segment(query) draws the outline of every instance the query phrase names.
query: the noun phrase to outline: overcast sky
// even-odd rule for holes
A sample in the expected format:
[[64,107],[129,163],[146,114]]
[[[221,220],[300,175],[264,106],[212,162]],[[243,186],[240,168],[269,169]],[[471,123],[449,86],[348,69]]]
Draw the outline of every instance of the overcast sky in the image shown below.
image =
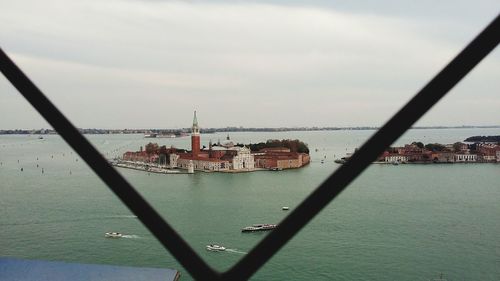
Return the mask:
[[[198,110],[198,120],[201,127],[362,126],[380,126],[441,69],[481,30],[500,12],[499,1],[325,1],[151,1],[117,0],[102,1],[36,0],[0,0],[0,45],[77,127],[118,128],[177,128],[190,126],[193,110]],[[498,48],[420,121],[417,125],[500,125],[500,52]],[[0,79],[0,129],[49,127],[2,75]]]

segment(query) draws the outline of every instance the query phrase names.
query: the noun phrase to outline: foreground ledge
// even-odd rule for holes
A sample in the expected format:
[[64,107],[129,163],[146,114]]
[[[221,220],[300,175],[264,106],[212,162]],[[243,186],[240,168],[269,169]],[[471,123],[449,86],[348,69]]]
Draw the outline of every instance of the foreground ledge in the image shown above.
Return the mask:
[[126,281],[130,280],[141,281],[177,281],[181,274],[176,270],[170,269],[135,267],[72,263],[47,261],[18,259],[14,258],[0,258],[0,280],[5,281],[64,281],[70,280],[74,281],[87,280],[99,281],[103,280],[110,281]]

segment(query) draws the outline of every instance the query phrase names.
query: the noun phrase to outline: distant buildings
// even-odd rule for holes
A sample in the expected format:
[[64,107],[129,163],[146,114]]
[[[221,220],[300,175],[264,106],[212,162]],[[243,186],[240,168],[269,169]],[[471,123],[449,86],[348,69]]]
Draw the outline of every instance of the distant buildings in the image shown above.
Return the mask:
[[492,143],[479,143],[469,144],[458,142],[457,143],[444,145],[440,144],[429,144],[425,146],[421,143],[416,143],[408,144],[403,147],[391,147],[380,156],[377,160],[377,162],[393,163],[470,163],[479,162],[483,163],[492,162],[500,162],[500,145]]
[[168,149],[155,147],[145,151],[131,152],[127,152],[123,154],[123,161],[134,161],[154,163],[172,168],[179,168],[189,170],[208,171],[231,172],[236,172],[253,171],[257,169],[286,169],[302,167],[310,162],[310,156],[306,153],[292,152],[289,148],[279,147],[264,148],[257,152],[252,152],[249,147],[235,144],[227,135],[226,140],[213,145],[211,141],[208,148],[201,148],[200,131],[195,110],[191,132],[191,151],[187,151],[177,150],[173,148]]

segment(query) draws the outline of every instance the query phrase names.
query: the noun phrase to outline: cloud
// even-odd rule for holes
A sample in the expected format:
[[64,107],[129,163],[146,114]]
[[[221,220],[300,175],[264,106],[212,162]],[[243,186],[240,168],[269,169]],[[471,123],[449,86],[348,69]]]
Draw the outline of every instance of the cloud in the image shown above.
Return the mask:
[[[462,31],[446,22],[435,21],[431,23],[398,15],[357,13],[323,6],[288,5],[257,3],[150,1],[56,1],[12,1],[2,5],[10,12],[0,15],[0,31],[7,51],[19,59],[21,66],[45,89],[47,93],[78,125],[96,127],[157,127],[182,126],[196,107],[205,126],[221,126],[232,125],[253,126],[322,125],[327,126],[380,125],[456,54],[469,40],[457,40],[460,36],[435,36],[443,33],[458,34]],[[498,89],[499,82],[491,82],[498,65],[498,55],[493,56],[497,59],[480,66],[486,70],[471,82],[471,88],[488,80]],[[114,105],[116,118],[106,119],[110,103]],[[446,28],[442,33],[428,31],[431,24]],[[93,108],[95,112],[89,112],[77,104],[84,104]],[[148,114],[126,114],[139,109]],[[480,26],[488,21],[479,18],[475,23]],[[441,120],[430,118],[429,123],[441,124]],[[474,122],[486,121],[482,117]],[[284,117],[276,120],[276,114]],[[352,112],[360,113],[353,118]]]

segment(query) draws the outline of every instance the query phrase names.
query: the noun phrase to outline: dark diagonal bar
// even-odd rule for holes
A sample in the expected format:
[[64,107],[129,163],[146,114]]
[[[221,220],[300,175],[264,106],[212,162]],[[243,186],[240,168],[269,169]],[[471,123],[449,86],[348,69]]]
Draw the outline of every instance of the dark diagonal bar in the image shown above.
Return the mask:
[[349,161],[342,166],[327,179],[311,194],[288,216],[281,222],[277,228],[266,237],[248,254],[243,258],[232,268],[222,275],[223,280],[246,280],[264,264],[302,228],[330,202],[345,189],[347,185],[351,182],[390,145],[406,131],[480,62],[485,57],[497,46],[500,40],[500,19],[498,15],[477,37],[421,90],[373,136],[353,155]]
[[31,104],[95,172],[122,201],[170,252],[189,272],[195,278],[199,280],[215,280],[220,275],[210,268],[189,246],[172,227],[165,222],[161,217],[144,199],[106,160],[70,122],[29,79],[0,48],[0,69],[4,75]]

